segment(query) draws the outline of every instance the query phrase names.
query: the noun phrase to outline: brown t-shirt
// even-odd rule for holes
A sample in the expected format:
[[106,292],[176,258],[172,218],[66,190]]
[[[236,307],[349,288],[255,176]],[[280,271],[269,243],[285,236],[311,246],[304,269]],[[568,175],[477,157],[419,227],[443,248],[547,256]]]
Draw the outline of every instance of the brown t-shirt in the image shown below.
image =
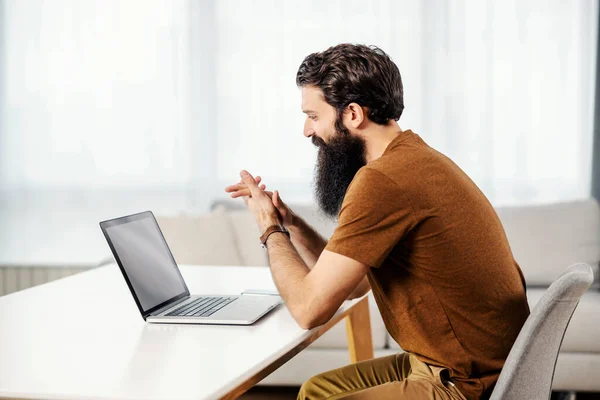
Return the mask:
[[512,345],[529,314],[522,273],[512,253],[502,225],[490,202],[469,177],[450,159],[430,147],[417,135],[410,130],[402,133],[389,144],[382,156],[360,169],[347,190],[339,216],[338,225],[325,249],[349,257],[370,266],[368,277],[376,301],[388,331],[404,350],[416,354],[419,359],[431,365],[449,368],[451,379],[468,399],[485,398],[489,396]]

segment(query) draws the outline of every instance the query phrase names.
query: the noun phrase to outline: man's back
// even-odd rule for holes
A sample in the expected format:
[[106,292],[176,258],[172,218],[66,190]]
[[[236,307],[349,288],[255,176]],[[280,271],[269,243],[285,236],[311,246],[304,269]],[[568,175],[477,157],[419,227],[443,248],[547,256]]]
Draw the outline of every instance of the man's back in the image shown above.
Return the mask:
[[328,250],[347,256],[371,266],[368,276],[375,297],[389,332],[405,351],[416,354],[419,359],[430,365],[449,368],[450,378],[469,399],[489,393],[498,376],[513,343],[529,313],[521,270],[514,259],[501,223],[489,201],[465,173],[448,158],[431,148],[418,135],[406,130],[392,141],[382,156],[361,169],[348,189],[339,217],[339,225],[327,246]]

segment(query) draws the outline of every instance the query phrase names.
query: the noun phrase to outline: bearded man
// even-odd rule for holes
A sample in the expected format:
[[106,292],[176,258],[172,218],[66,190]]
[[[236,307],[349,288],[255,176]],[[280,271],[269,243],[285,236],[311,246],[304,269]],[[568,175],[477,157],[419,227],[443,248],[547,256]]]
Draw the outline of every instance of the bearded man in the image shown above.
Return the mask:
[[302,111],[307,115],[303,134],[319,148],[316,172],[316,197],[321,210],[339,222],[328,242],[287,207],[276,191],[272,192],[246,171],[241,172],[241,182],[225,189],[235,197],[242,197],[255,218],[267,249],[273,279],[291,314],[301,327],[309,329],[327,322],[346,299],[362,296],[371,289],[388,331],[405,352],[354,364],[318,375],[305,382],[298,395],[299,399],[477,399],[489,397],[509,352],[529,313],[523,275],[513,256],[502,225],[492,205],[471,179],[450,159],[426,144],[420,136],[410,130],[402,130],[397,123],[404,109],[403,88],[399,69],[386,53],[376,47],[342,44],[307,56],[299,67],[296,80],[302,96]]

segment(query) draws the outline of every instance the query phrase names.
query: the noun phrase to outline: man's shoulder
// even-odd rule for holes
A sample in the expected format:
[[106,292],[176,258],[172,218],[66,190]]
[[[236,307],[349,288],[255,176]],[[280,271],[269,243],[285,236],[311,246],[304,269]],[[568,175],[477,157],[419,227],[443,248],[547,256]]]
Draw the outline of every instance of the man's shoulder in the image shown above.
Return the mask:
[[372,185],[380,187],[385,186],[397,188],[405,185],[409,169],[407,169],[405,163],[391,162],[389,160],[382,157],[369,163],[361,168],[356,174],[355,179],[362,186],[368,187]]
[[384,166],[373,163],[369,163],[358,170],[351,184],[357,189],[362,189],[374,187],[381,187],[390,186],[390,188],[394,188],[398,186],[392,170]]
[[398,147],[366,165],[363,169],[367,169],[372,172],[369,177],[379,175],[380,179],[386,178],[404,191],[410,191],[416,187],[420,187],[426,182],[426,178],[443,173],[450,173],[455,168],[455,164],[446,156],[433,148],[425,145],[411,146],[408,150],[402,147]]
[[352,202],[360,203],[363,207],[368,205],[368,208],[376,207],[383,201],[389,201],[389,199],[401,194],[402,190],[396,181],[385,170],[369,164],[361,168],[356,174],[347,190],[344,200],[345,205]]

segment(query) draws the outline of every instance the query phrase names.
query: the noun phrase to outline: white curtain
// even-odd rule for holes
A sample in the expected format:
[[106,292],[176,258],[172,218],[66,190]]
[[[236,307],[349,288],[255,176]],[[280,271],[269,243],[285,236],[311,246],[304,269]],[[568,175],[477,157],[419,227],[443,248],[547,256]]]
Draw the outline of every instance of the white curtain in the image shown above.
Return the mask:
[[33,188],[39,187],[54,188],[70,187],[88,189],[163,185],[176,186],[188,182],[191,170],[189,149],[190,131],[190,28],[187,1],[110,0],[95,1],[61,0],[2,0],[3,14],[1,35],[4,43],[0,60],[4,74],[0,94],[4,98],[0,136],[0,169],[4,183],[11,186]]
[[2,0],[0,66],[0,182],[6,187],[144,188],[184,188],[208,201],[223,196],[222,186],[236,180],[241,167],[263,176],[270,187],[280,189],[286,201],[309,202],[316,149],[302,135],[303,117],[294,75],[304,56],[342,42],[377,44],[398,64],[404,82],[406,107],[399,126],[419,133],[429,144],[449,156],[472,177],[495,205],[560,201],[589,196],[596,50],[597,0],[565,1],[422,0],[332,1],[225,0],[213,1]]

